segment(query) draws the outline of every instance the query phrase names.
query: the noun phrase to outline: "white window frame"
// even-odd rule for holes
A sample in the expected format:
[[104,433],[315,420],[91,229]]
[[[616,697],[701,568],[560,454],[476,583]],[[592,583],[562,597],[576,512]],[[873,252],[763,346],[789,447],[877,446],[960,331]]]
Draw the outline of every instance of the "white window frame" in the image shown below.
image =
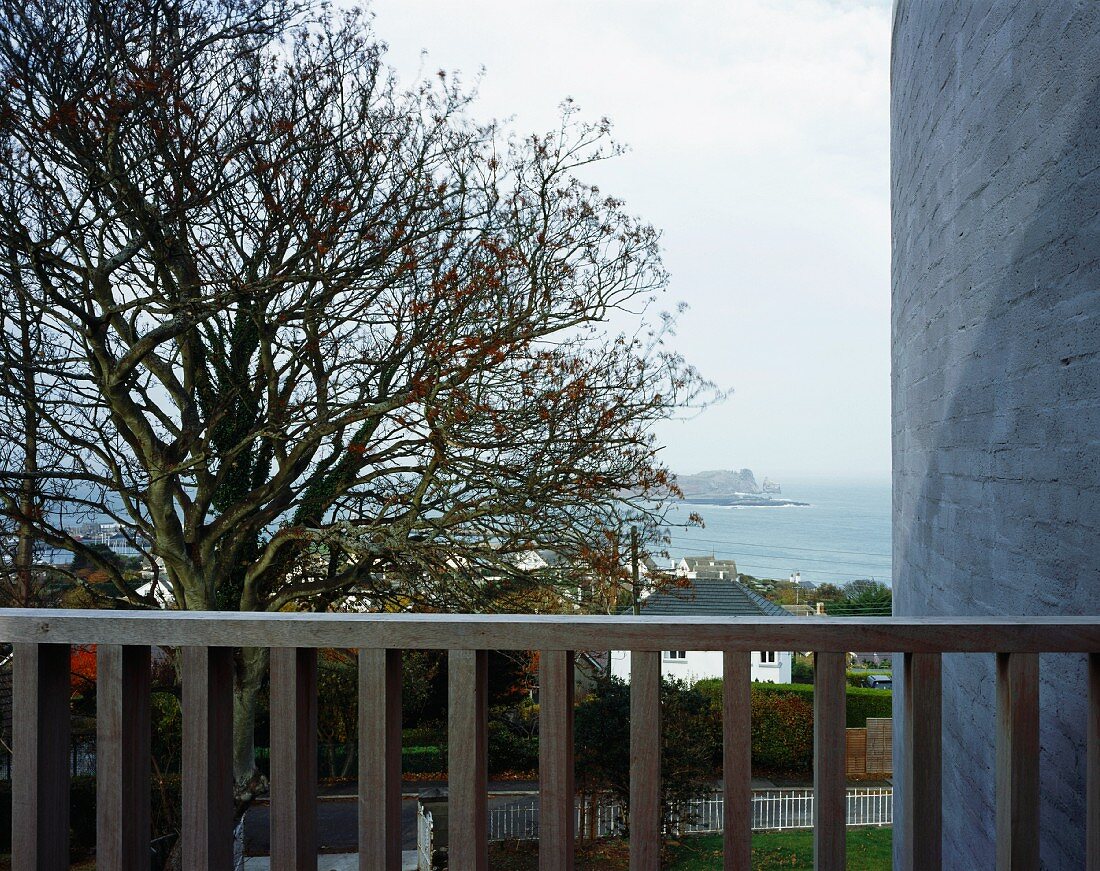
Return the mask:
[[664,651],[663,654],[664,661],[669,662],[685,662],[687,658],[687,651]]
[[779,652],[775,651],[758,651],[759,661],[759,665],[767,667],[777,667],[780,665],[779,658]]

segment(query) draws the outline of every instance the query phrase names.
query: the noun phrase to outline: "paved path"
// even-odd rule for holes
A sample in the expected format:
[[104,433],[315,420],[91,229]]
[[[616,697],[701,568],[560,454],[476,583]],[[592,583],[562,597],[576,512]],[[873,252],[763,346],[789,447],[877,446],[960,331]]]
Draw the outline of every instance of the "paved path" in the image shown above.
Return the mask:
[[[350,852],[358,849],[357,820],[357,802],[353,797],[318,802],[317,808],[318,844],[320,849],[329,852]],[[247,812],[245,819],[245,854],[252,856],[266,855],[270,852],[269,825],[269,808],[265,805],[256,805]],[[416,799],[407,798],[402,801],[401,813],[403,850],[416,850]]]
[[[318,871],[359,871],[358,854],[352,853],[350,854],[342,854],[322,855],[318,857]],[[244,871],[270,871],[270,860],[267,856],[246,858],[244,865]],[[416,851],[404,851],[402,858],[402,871],[417,871],[417,856]]]
[[[318,842],[320,849],[330,852],[353,851],[357,849],[357,797],[346,790],[355,788],[345,786],[342,793],[325,795],[317,804]],[[269,828],[269,807],[265,804],[256,803],[245,815],[245,854],[252,856],[267,855],[270,849]],[[406,783],[401,809],[402,846],[405,851],[416,849],[416,790],[409,790],[412,784]],[[507,805],[517,799],[507,793],[529,793],[537,789],[537,784],[528,782],[495,782],[490,784],[489,808]]]
[[[357,810],[356,783],[322,787],[317,807],[318,841],[320,848],[330,854],[352,854],[357,848]],[[530,810],[527,816],[533,816],[538,807],[537,781],[494,781],[489,784],[490,796],[488,804],[490,810],[512,807]],[[245,818],[245,854],[256,857],[266,856],[270,849],[268,806],[260,801],[248,811]],[[403,786],[403,797],[401,809],[402,845],[404,851],[416,851],[416,795],[422,790],[438,786],[446,786],[445,782],[420,782],[406,781]],[[811,816],[810,807],[798,807],[793,814],[788,810],[787,824],[809,825]],[[753,779],[753,788],[775,788],[771,781]],[[763,809],[756,806],[756,825],[765,824]],[[852,823],[859,821],[859,813]],[[343,866],[334,866],[343,871]],[[522,821],[522,814],[516,818]]]

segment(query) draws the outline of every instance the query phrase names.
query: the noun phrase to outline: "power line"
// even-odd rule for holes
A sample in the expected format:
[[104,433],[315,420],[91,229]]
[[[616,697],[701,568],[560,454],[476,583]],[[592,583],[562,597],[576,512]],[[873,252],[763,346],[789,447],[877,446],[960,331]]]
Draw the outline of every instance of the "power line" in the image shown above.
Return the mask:
[[722,553],[731,554],[742,565],[760,566],[765,570],[770,572],[777,571],[785,574],[797,566],[793,563],[817,562],[836,567],[835,569],[811,568],[808,573],[823,575],[845,576],[851,578],[858,575],[871,576],[880,575],[891,576],[891,566],[870,566],[845,563],[840,561],[818,560],[808,560],[802,557],[791,558],[781,555],[755,554],[745,554],[738,551],[715,551],[716,558]]
[[828,553],[850,555],[877,557],[885,559],[890,559],[892,555],[886,553],[842,550],[823,548],[802,548],[784,545],[773,545],[735,541],[728,539],[721,539],[697,538],[692,536],[691,541],[697,542],[760,548],[779,547],[786,550],[813,553]]
[[[788,556],[781,553],[756,553],[730,550],[723,551],[728,554],[741,553],[746,559],[753,558],[768,560],[782,560],[792,563],[800,564],[809,563],[818,563],[836,566],[861,565],[856,563],[849,563],[842,560],[824,559],[800,556]],[[886,571],[891,570],[889,565],[883,565],[876,568]]]

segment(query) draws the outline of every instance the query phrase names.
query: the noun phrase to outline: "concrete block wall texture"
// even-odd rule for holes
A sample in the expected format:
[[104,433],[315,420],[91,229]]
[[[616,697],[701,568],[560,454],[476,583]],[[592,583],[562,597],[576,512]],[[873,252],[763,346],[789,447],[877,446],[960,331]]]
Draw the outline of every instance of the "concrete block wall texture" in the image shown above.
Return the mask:
[[[892,67],[892,315],[895,614],[1100,614],[1100,3],[1082,0],[895,0]],[[944,868],[986,869],[994,867],[994,657],[948,656],[944,663]],[[1084,868],[1085,673],[1081,658],[1055,655],[1041,657],[1042,867],[1059,869]]]

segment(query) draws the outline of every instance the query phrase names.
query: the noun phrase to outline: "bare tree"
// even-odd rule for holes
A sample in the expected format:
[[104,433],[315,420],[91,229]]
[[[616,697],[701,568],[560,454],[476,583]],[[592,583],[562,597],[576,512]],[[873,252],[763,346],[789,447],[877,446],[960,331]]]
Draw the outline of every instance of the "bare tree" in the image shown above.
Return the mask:
[[[24,481],[65,482],[71,506],[110,515],[164,570],[164,580],[179,608],[262,610],[332,607],[352,597],[363,608],[518,608],[533,588],[549,582],[565,593],[600,576],[590,571],[517,572],[517,556],[537,547],[567,555],[569,566],[614,567],[619,531],[634,523],[655,530],[676,485],[658,459],[651,424],[710,395],[710,386],[661,340],[668,321],[643,322],[666,282],[656,232],[577,176],[586,166],[619,154],[606,122],[584,123],[567,103],[558,130],[522,139],[471,118],[472,95],[446,73],[403,89],[384,65],[365,13],[311,11],[277,0],[0,1],[0,190],[0,233],[7,289],[51,346],[48,362],[28,361],[12,329],[2,333],[6,358],[30,369],[55,400],[36,407],[37,440],[56,455],[48,468],[0,468],[2,510],[51,547],[87,551],[52,514],[27,511],[18,494]],[[266,653],[245,650],[239,661],[236,772],[242,783],[253,773],[251,726]],[[117,568],[90,552],[128,605],[156,607],[155,591],[137,591]],[[614,312],[636,315],[637,328],[619,335],[605,325]]]
[[21,274],[5,274],[4,266],[17,258],[0,259],[0,331],[4,338],[0,348],[3,365],[0,377],[0,418],[5,426],[5,436],[0,442],[0,467],[10,471],[5,482],[5,498],[16,510],[0,512],[0,602],[5,606],[28,607],[45,605],[53,599],[51,588],[63,570],[41,565],[42,544],[36,533],[36,521],[61,505],[69,493],[69,483],[63,479],[51,479],[44,473],[58,458],[57,452],[40,440],[41,408],[54,400],[50,390],[40,379],[40,374],[48,369],[53,352],[37,318],[37,311],[21,288]]

